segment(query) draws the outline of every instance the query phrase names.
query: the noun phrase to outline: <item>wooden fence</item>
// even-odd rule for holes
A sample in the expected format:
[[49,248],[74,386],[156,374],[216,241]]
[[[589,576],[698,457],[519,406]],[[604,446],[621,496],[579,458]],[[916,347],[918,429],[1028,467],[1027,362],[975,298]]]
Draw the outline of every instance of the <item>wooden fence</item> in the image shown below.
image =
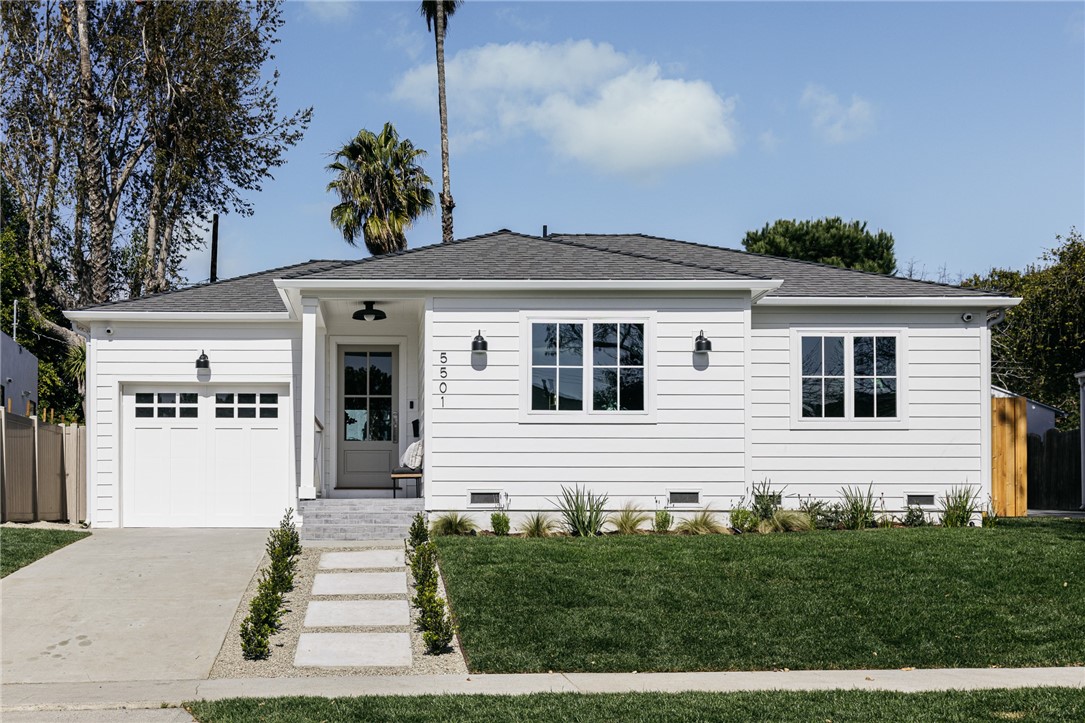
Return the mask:
[[0,521],[32,522],[41,520],[78,522],[86,520],[86,439],[85,426],[47,424],[35,417],[24,417],[0,408]]
[[1027,399],[1023,397],[1011,397],[1005,398],[993,397],[992,405],[992,505],[999,516],[1015,517],[1027,515],[1028,493]]
[[1028,435],[1028,506],[1032,509],[1061,510],[1078,510],[1082,503],[1081,476],[1081,460],[1080,430],[1059,431],[1049,429],[1044,436]]

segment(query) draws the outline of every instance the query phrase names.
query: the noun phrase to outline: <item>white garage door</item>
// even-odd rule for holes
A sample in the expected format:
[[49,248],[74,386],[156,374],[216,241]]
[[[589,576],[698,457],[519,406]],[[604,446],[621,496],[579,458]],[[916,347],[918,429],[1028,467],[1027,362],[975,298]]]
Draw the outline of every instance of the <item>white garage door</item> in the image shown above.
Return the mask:
[[123,433],[122,524],[129,527],[268,527],[276,525],[287,507],[296,507],[294,482],[289,463],[289,402],[285,387],[254,387],[245,385],[202,387],[160,385],[125,387],[123,396],[125,428]]

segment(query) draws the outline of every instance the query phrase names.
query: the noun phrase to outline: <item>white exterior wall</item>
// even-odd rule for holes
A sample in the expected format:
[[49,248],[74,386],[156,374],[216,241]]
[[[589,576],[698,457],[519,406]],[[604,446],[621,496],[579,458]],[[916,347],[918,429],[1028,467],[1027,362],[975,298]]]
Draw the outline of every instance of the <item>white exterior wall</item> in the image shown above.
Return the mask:
[[[990,413],[989,332],[984,323],[985,308],[973,309],[975,321],[964,323],[961,310],[855,310],[754,306],[752,315],[750,407],[750,483],[769,479],[775,489],[785,486],[785,506],[798,506],[794,495],[838,499],[843,486],[873,487],[875,497],[883,495],[887,512],[903,510],[905,494],[942,494],[953,486],[976,485],[981,506],[990,494]],[[907,387],[902,399],[907,419],[895,427],[876,429],[866,421],[801,428],[793,420],[792,393],[802,371],[793,366],[792,346],[797,341],[792,329],[856,331],[900,331],[899,382]]]
[[[671,298],[647,295],[636,298],[434,298],[427,308],[426,393],[426,494],[428,510],[468,510],[469,491],[501,491],[509,493],[511,511],[550,510],[562,486],[583,485],[595,492],[609,494],[609,509],[631,501],[646,509],[665,504],[668,490],[701,490],[701,504],[724,510],[744,486],[744,409],[745,319],[749,306],[748,297]],[[542,423],[521,420],[521,385],[528,372],[520,353],[531,340],[523,334],[525,315],[544,316],[551,313],[597,320],[599,314],[649,315],[654,325],[655,344],[647,332],[647,367],[655,366],[655,381],[646,388],[646,397],[656,395],[655,421],[648,423],[622,423],[606,421]],[[697,369],[693,358],[693,341],[701,329],[714,345],[707,368]],[[472,364],[471,340],[481,330],[489,345],[484,369]],[[480,522],[492,507],[480,507]]]
[[[88,514],[90,523],[97,527],[116,527],[123,524],[120,512],[122,449],[121,387],[126,384],[143,383],[169,385],[256,383],[288,385],[294,412],[291,416],[291,437],[297,440],[299,399],[296,393],[300,363],[300,326],[296,323],[146,323],[96,323],[91,327],[88,350],[87,416],[88,420]],[[210,375],[198,377],[195,362],[202,350],[210,358]],[[290,454],[291,468],[297,465],[295,448]],[[113,334],[106,334],[107,326],[112,328]]]

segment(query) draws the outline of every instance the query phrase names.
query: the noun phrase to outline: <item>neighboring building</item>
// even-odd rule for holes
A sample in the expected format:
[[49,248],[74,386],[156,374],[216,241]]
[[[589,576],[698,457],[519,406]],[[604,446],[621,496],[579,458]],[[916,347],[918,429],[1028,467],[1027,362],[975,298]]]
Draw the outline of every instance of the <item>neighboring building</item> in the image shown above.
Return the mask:
[[5,333],[0,332],[0,405],[5,409],[10,408],[15,414],[28,415],[36,413],[38,401],[38,361],[35,355],[30,352]]
[[1011,397],[1015,398],[1024,397],[1027,401],[1027,434],[1043,436],[1048,430],[1056,428],[1057,420],[1062,417],[1066,416],[1066,412],[1056,408],[1031,399],[992,384],[991,393],[993,397],[1007,398]]
[[414,436],[424,441],[424,508],[430,511],[467,510],[481,522],[506,494],[511,515],[551,509],[562,486],[583,485],[609,496],[609,506],[731,509],[753,483],[768,478],[794,507],[797,495],[836,499],[842,486],[871,486],[890,512],[912,502],[931,503],[952,486],[971,485],[984,500],[991,490],[990,318],[1019,300],[990,293],[639,235],[557,235],[542,237],[500,232],[363,260],[316,261],[66,314],[89,337],[87,395],[90,519],[95,526],[269,526],[290,506],[320,497],[392,497],[389,472]]

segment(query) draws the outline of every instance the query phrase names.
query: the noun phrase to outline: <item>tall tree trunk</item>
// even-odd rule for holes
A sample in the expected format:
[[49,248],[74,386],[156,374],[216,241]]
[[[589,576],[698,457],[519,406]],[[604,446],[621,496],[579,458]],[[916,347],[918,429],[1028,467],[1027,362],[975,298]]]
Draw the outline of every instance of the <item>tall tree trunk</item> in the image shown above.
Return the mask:
[[90,54],[87,0],[75,0],[79,51],[79,98],[81,113],[82,144],[81,169],[86,186],[87,198],[87,211],[90,227],[91,303],[98,303],[108,300],[110,293],[110,260],[112,248],[112,226],[109,222],[109,213],[106,201],[103,195],[106,184],[103,165],[101,140],[98,123],[98,104],[94,92],[94,76]]
[[442,241],[447,243],[453,241],[453,217],[452,212],[455,206],[450,189],[448,133],[445,75],[444,40],[446,20],[445,15],[444,0],[438,0],[434,3],[436,8],[435,27],[436,57],[437,64],[442,166],[442,191],[440,199],[442,215]]

